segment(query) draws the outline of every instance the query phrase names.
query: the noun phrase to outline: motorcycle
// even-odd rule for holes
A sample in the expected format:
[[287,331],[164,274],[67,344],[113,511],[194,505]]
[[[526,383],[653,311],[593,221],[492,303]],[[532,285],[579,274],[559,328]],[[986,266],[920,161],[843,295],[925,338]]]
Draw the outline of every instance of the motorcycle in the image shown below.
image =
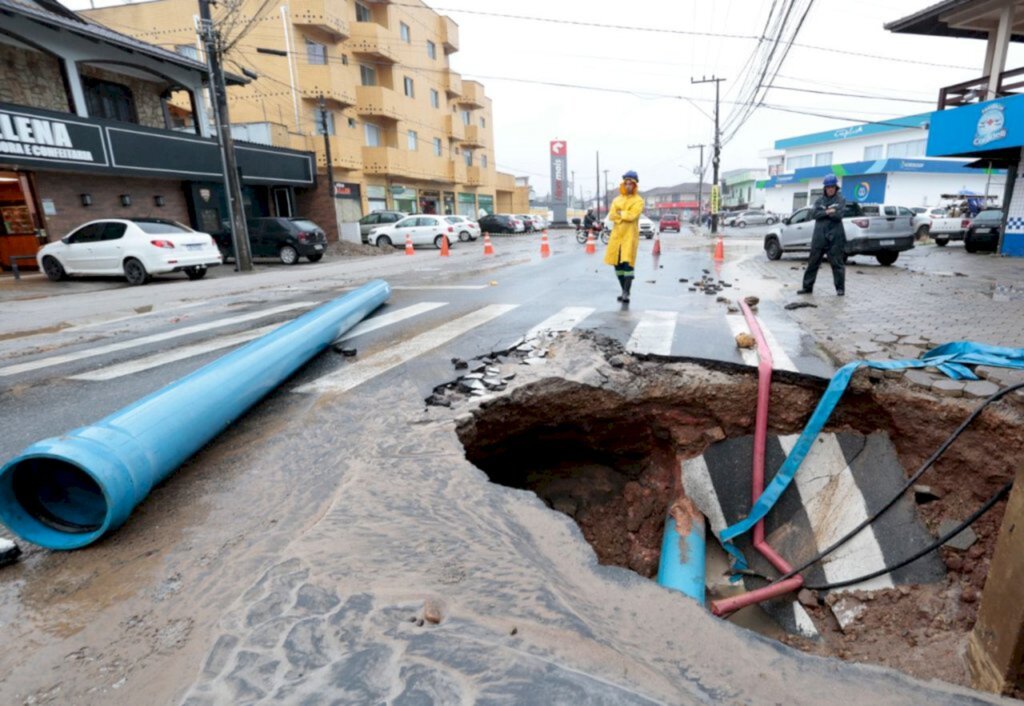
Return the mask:
[[600,237],[601,241],[607,244],[610,232],[604,229],[600,222],[595,221],[589,229],[585,228],[581,223],[576,223],[576,239],[581,244],[585,244],[588,238],[588,235],[592,233],[596,239]]

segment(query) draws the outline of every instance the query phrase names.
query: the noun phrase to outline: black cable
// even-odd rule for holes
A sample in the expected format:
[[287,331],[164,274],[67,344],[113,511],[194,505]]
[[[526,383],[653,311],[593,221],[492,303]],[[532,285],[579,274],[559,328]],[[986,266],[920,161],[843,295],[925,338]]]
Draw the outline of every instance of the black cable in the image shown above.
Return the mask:
[[[885,504],[841,538],[809,560],[772,582],[777,583],[792,577],[822,560],[851,539],[876,520],[897,502],[913,485],[945,452],[952,444],[980,414],[988,405],[1003,398],[1010,393],[1024,388],[1024,383],[1018,383],[1002,389],[985,399],[958,427],[906,482],[902,488]],[[884,569],[868,577],[854,580],[850,583],[854,583],[895,570],[899,566]],[[981,512],[988,509],[997,499],[990,499]],[[910,559],[907,563],[919,558],[922,554]],[[923,553],[930,551],[939,545],[935,545]],[[955,534],[964,528],[961,527]]]
[[804,587],[811,590],[822,591],[836,589],[860,583],[897,570],[919,559],[929,553],[937,549],[951,539],[959,534],[983,515],[1012,489],[1014,482],[1010,481],[1003,486],[970,516],[954,529],[937,539],[934,543],[892,566],[888,566],[874,572],[850,579],[819,585],[808,585]]

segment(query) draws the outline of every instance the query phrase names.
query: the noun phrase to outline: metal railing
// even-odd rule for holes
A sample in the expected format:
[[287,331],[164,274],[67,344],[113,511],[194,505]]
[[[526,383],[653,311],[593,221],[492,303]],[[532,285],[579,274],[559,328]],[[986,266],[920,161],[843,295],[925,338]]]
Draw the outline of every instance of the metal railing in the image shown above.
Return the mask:
[[[938,104],[938,110],[942,110],[988,100],[987,94],[990,80],[990,76],[983,76],[940,89]],[[1024,86],[1024,67],[1002,72],[999,76],[995,97],[1002,97],[1019,93]]]

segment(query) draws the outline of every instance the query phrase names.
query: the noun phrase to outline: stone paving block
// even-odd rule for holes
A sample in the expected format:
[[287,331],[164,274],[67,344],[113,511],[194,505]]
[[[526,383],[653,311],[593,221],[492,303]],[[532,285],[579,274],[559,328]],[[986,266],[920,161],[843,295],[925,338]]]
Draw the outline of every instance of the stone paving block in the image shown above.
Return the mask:
[[963,396],[973,398],[986,398],[997,392],[1001,388],[993,382],[986,380],[968,381],[964,387]]
[[934,382],[931,387],[932,391],[942,396],[953,397],[959,397],[963,396],[965,387],[965,382],[947,379],[942,379]]
[[930,388],[933,383],[937,381],[935,377],[919,369],[908,369],[904,374],[904,378],[909,382],[923,387]]

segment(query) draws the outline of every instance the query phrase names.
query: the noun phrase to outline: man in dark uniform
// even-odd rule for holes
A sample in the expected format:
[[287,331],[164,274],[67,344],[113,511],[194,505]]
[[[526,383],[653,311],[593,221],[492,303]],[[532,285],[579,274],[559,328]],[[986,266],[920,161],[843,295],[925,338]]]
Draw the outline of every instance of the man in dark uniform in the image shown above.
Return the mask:
[[822,259],[827,252],[837,295],[844,296],[845,284],[845,232],[842,220],[845,208],[845,200],[839,192],[838,181],[835,175],[829,174],[823,180],[824,195],[815,200],[812,214],[815,224],[811,245],[810,255],[803,279],[802,289],[798,290],[798,294],[811,294]]

